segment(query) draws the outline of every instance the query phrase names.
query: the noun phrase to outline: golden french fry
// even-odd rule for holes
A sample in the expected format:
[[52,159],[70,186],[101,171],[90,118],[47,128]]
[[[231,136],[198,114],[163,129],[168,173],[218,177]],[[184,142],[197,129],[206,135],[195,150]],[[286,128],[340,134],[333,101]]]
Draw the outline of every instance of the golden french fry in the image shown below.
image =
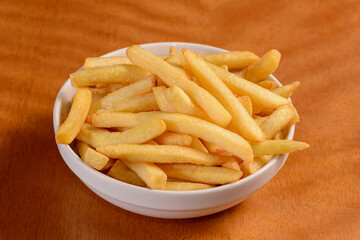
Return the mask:
[[300,86],[300,82],[298,81],[296,81],[290,84],[286,85],[285,85],[281,87],[277,88],[271,91],[274,93],[285,98],[287,98],[291,97],[291,96],[296,89]]
[[155,120],[147,121],[133,128],[123,132],[111,132],[101,129],[95,128],[88,124],[85,123],[77,137],[77,139],[82,141],[94,147],[112,144],[133,143],[140,144],[148,141],[162,134],[166,130],[166,126],[163,121],[158,119],[153,119]]
[[188,135],[179,133],[165,132],[163,134],[155,138],[154,139],[155,142],[162,145],[175,145],[187,147],[190,147],[192,143],[192,137]]
[[208,184],[225,184],[229,183],[234,182],[240,179],[243,172],[232,169],[221,167],[217,167],[201,166],[190,164],[157,164],[166,174],[169,177],[195,182],[203,183]]
[[246,95],[247,96],[238,96],[237,98],[244,107],[251,117],[252,113],[252,102],[250,97]]
[[229,131],[209,122],[190,116],[178,113],[149,112],[137,113],[105,112],[95,114],[92,119],[92,125],[99,127],[105,127],[109,128],[114,127],[133,127],[138,125],[141,123],[154,119],[161,119],[166,123],[168,132],[169,131],[187,134],[198,137],[207,141],[215,144],[247,162],[252,162],[253,155],[249,143],[236,133]]
[[174,86],[166,89],[165,94],[167,100],[177,112],[190,115],[196,117],[206,120],[210,121],[210,120],[207,116],[202,110],[202,109],[192,102],[192,101],[186,93],[180,88],[176,86]]
[[143,187],[146,187],[146,184],[140,179],[138,175],[128,168],[121,160],[117,160],[110,169],[107,175],[118,180],[131,184]]
[[127,54],[133,63],[150,72],[158,76],[169,86],[177,86],[183,89],[205,112],[210,118],[214,122],[219,125],[224,127],[228,125],[231,120],[231,116],[225,109],[218,101],[218,100],[205,90],[197,85],[189,79],[183,74],[171,65],[144,49],[136,45],[135,45],[127,49]]
[[261,126],[269,117],[270,116],[260,117],[262,116],[257,116],[256,120],[255,118],[254,120],[258,126]]
[[159,110],[159,108],[155,99],[154,94],[151,92],[143,95],[135,96],[116,103],[112,104],[112,106],[105,109],[105,111],[110,111],[129,112],[143,112],[150,111]]
[[192,143],[191,147],[200,151],[207,153],[209,153],[207,149],[199,139],[200,138],[198,138],[194,136],[192,136]]
[[220,79],[211,69],[203,59],[187,49],[183,49],[183,53],[186,59],[190,66],[193,73],[200,82],[203,87],[219,100],[219,101],[232,116],[231,122],[238,131],[241,136],[248,140],[256,142],[261,142],[266,138],[244,107],[225,84]]
[[296,107],[295,109],[294,105],[289,106],[291,107],[294,113],[294,117],[293,118],[284,128],[286,128],[300,121],[300,118],[298,113],[297,112]]
[[154,75],[150,75],[150,76],[144,79],[129,85],[113,92],[93,103],[92,104],[90,108],[89,115],[91,115],[97,112],[98,110],[112,107],[115,104],[124,100],[132,97],[137,96],[150,92],[155,85],[155,77]]
[[98,152],[93,149],[87,144],[83,142],[79,141],[76,141],[76,146],[79,154],[82,160],[88,165],[93,168],[97,170],[104,170],[111,166],[108,165],[109,160],[110,159],[106,156]]
[[292,105],[284,105],[286,106],[282,106],[277,109],[262,123],[260,127],[263,132],[268,140],[273,138],[274,135],[282,129],[294,118],[295,114],[291,106]]
[[59,144],[69,144],[73,141],[80,131],[81,127],[84,123],[90,107],[92,99],[92,94],[89,88],[79,88],[76,93],[73,99],[72,105],[69,113],[67,117],[57,130],[55,135],[56,143]]
[[281,57],[281,56],[280,52],[274,49],[272,49],[262,56],[260,59],[253,63],[243,70],[244,78],[252,82],[258,82],[265,79],[266,78],[275,71],[279,64]]
[[209,166],[222,164],[226,159],[216,156],[211,155],[191,148],[179,146],[171,145],[147,145],[125,144],[120,144],[116,145],[112,145],[100,146],[95,149],[109,157],[117,159],[124,159],[129,161],[138,162],[163,163],[191,163],[201,165],[207,165]]
[[97,84],[112,83],[118,82],[123,84],[127,84],[135,82],[148,76],[149,73],[134,65],[114,65],[112,66],[108,66],[82,70],[74,73],[70,74],[71,84],[75,87],[93,86]]
[[235,93],[241,96],[247,95],[251,98],[252,102],[263,108],[274,109],[282,105],[290,104],[290,101],[268,90],[261,87],[256,84],[239,77],[232,73],[224,70],[214,65],[209,64],[212,70],[217,74],[219,78],[223,80],[226,85]]
[[202,140],[204,141],[202,141],[204,145],[208,151],[209,152],[212,154],[226,156],[233,156],[233,154],[232,154],[216,145],[216,144],[209,142]]
[[278,155],[292,152],[305,149],[309,147],[309,144],[303,142],[288,140],[267,140],[261,143],[252,143],[251,146],[253,150],[254,156],[273,155]]
[[198,183],[186,182],[166,182],[164,191],[165,190],[172,191],[186,191],[199,190],[212,188],[212,186],[207,184]]
[[176,112],[176,111],[172,105],[167,101],[165,93],[166,89],[166,87],[162,86],[158,86],[153,88],[153,92],[155,97],[156,102],[161,111],[166,112]]
[[[115,57],[90,57],[86,58],[84,65],[84,69],[87,69],[101,67],[113,65],[126,64],[132,64],[132,63],[128,57],[124,56],[117,56]],[[163,59],[167,58],[167,56],[158,56]]]
[[123,160],[123,163],[129,168],[137,174],[146,184],[149,188],[154,189],[164,189],[167,179],[167,175],[156,165],[152,163],[134,162]]
[[269,80],[266,80],[256,83],[260,86],[269,90],[273,90],[277,88],[279,86],[273,81]]
[[221,166],[226,168],[233,169],[239,171],[241,171],[238,161],[235,157],[230,157],[228,161],[224,162]]

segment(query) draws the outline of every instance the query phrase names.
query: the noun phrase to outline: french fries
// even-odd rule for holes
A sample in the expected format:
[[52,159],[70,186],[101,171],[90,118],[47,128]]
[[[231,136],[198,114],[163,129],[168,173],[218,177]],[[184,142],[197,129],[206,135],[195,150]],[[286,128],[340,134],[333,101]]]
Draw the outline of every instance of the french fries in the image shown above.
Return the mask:
[[279,155],[287,153],[290,153],[299,150],[303,150],[309,147],[309,144],[303,142],[288,140],[267,140],[261,143],[255,143],[251,144],[252,149],[255,157],[259,156],[268,155]]
[[177,86],[183,89],[205,112],[214,122],[220,126],[224,127],[228,125],[231,120],[231,116],[219,102],[208,92],[194,83],[183,74],[177,70],[172,66],[163,60],[157,57],[151,53],[144,49],[136,45],[135,45],[127,49],[127,54],[133,63],[150,72],[158,76],[169,86]]
[[184,134],[168,132],[166,132],[161,135],[153,139],[159,144],[164,145],[175,145],[187,147],[190,147],[192,143],[192,137],[188,135]]
[[191,164],[160,164],[158,165],[165,173],[169,177],[186,180],[187,181],[202,183],[209,184],[225,184],[229,183],[234,182],[240,179],[243,172],[232,169],[222,167],[202,166],[195,165]]
[[77,90],[68,117],[56,132],[56,142],[62,144],[70,144],[76,137],[76,145],[80,158],[89,166],[104,173],[107,169],[108,176],[127,183],[152,189],[172,191],[186,191],[207,189],[234,182],[257,171],[278,155],[304,149],[310,146],[306,143],[286,139],[291,125],[299,121],[299,116],[294,106],[289,98],[300,84],[297,81],[279,88],[269,75],[278,67],[281,55],[277,50],[271,50],[259,59],[253,52],[237,51],[199,55],[186,49],[178,50],[171,46],[169,56],[157,56],[136,45],[127,49],[127,56],[104,58],[87,58],[84,65],[85,70],[70,74],[71,83]]
[[187,134],[206,140],[215,144],[247,162],[251,162],[253,158],[251,148],[248,142],[244,140],[241,136],[226,129],[224,129],[216,125],[201,119],[178,113],[148,112],[136,113],[104,112],[95,114],[92,119],[92,125],[99,127],[104,127],[108,128],[115,127],[133,127],[144,122],[154,119],[162,119],[166,124],[167,130],[169,131]]
[[216,97],[219,101],[232,116],[231,122],[239,132],[241,136],[248,140],[256,142],[260,142],[266,139],[264,135],[246,110],[243,106],[237,99],[227,86],[223,83],[202,58],[197,56],[196,54],[190,51],[185,49],[183,51],[185,58],[190,66],[192,71],[203,87],[209,91],[212,95]]
[[254,82],[258,82],[265,79],[266,78],[275,71],[279,64],[281,56],[280,52],[274,49],[272,49],[265,54],[258,60],[243,70],[243,74],[244,78],[250,81]]
[[94,127],[89,124],[84,124],[76,138],[79,140],[83,141],[92,146],[96,147],[113,144],[132,143],[140,144],[148,141],[160,135],[165,132],[166,126],[163,121],[158,119],[153,120],[144,122],[133,128],[123,132],[110,132],[106,130],[100,129]]
[[70,74],[70,77],[72,85],[77,88],[82,87],[90,86],[94,86],[97,84],[112,83],[116,83],[118,82],[123,84],[127,84],[135,82],[148,76],[149,73],[134,65],[129,65],[123,64],[125,65],[117,65],[101,67],[91,69],[87,69],[83,70]]
[[89,88],[79,88],[76,93],[74,97],[72,105],[69,113],[66,119],[61,125],[56,132],[55,137],[57,144],[70,144],[75,138],[80,131],[81,127],[85,121],[87,115],[91,104],[92,94]]
[[100,146],[96,148],[97,151],[109,157],[117,159],[123,159],[135,162],[165,163],[191,163],[201,165],[205,165],[209,166],[222,164],[226,159],[216,156],[204,153],[204,152],[190,148],[180,146],[170,145],[148,145],[126,144],[119,144],[113,145]]

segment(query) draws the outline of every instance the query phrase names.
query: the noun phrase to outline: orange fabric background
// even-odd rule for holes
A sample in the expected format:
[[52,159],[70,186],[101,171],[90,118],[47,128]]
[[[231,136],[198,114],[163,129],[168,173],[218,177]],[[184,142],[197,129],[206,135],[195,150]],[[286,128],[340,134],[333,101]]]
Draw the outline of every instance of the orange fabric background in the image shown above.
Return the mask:
[[[0,150],[0,239],[42,238],[93,239],[99,238],[146,239],[360,239],[360,167],[359,163],[360,149],[359,108],[360,98],[359,76],[360,48],[360,1],[175,1],[74,1],[36,0],[22,1],[2,0],[0,10]],[[301,80],[301,86],[292,98],[302,119],[296,127],[295,139],[309,142],[311,149],[292,154],[285,165],[275,178],[241,204],[224,212],[201,218],[185,220],[169,220],[150,218],[134,214],[113,206],[95,195],[71,172],[60,156],[55,145],[52,124],[52,108],[57,93],[69,74],[80,67],[86,57],[99,55],[134,44],[163,41],[180,41],[207,44],[231,50],[249,50],[261,55],[271,48],[277,48],[282,54],[282,62],[275,75],[283,84]]]

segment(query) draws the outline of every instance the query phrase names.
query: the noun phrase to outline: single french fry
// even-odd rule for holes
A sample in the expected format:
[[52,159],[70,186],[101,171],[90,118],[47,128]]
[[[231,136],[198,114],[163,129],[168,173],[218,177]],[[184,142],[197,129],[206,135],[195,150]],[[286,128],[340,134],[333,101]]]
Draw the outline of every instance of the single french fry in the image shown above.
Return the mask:
[[247,95],[251,98],[252,102],[263,108],[274,109],[282,105],[290,104],[290,101],[268,90],[261,87],[256,84],[239,77],[236,75],[214,65],[209,64],[212,70],[217,74],[219,78],[223,80],[226,85],[235,93],[240,96]]
[[200,139],[194,136],[192,136],[192,143],[191,147],[200,151],[207,153],[209,153],[207,149],[203,144]]
[[295,114],[291,106],[292,105],[284,105],[286,106],[282,106],[277,109],[262,123],[260,127],[263,132],[268,140],[273,138],[274,135],[282,129],[294,118]]
[[117,82],[127,84],[135,82],[149,76],[149,73],[134,65],[114,65],[112,66],[108,66],[90,69],[83,70],[70,74],[70,77],[72,85],[77,88],[87,86],[93,86],[97,84],[109,83],[113,83]]
[[250,97],[248,96],[238,96],[237,98],[244,107],[251,117],[252,113],[252,102]]
[[254,119],[257,125],[260,126],[269,118],[269,116],[265,116],[265,117],[258,116],[256,119]]
[[72,105],[69,113],[67,117],[57,130],[55,135],[56,143],[59,144],[69,144],[73,141],[80,131],[81,127],[84,123],[90,107],[92,99],[92,94],[89,88],[79,88],[76,93],[73,99]]
[[290,106],[292,109],[294,113],[294,115],[293,119],[289,120],[291,121],[283,128],[291,127],[290,126],[300,121],[300,118],[298,113],[297,112],[296,107],[295,109],[294,105],[290,105]]
[[269,90],[273,90],[277,88],[279,86],[273,81],[269,80],[266,80],[256,83],[260,86]]
[[[115,57],[90,57],[86,58],[84,65],[84,69],[87,69],[101,67],[113,65],[126,64],[132,64],[131,60],[128,57],[124,56],[117,56]],[[169,56],[158,56],[163,59],[164,59],[168,57]]]
[[183,53],[192,70],[193,73],[200,82],[203,87],[219,100],[219,101],[232,116],[231,122],[238,131],[243,138],[256,142],[261,142],[266,138],[244,107],[224,83],[211,69],[203,59],[187,49],[183,49]]
[[112,106],[105,109],[105,111],[110,111],[129,112],[143,112],[150,111],[159,110],[159,108],[155,99],[154,94],[151,92],[143,95],[135,96],[116,103],[112,104]]
[[238,161],[235,157],[231,157],[233,158],[229,158],[229,160],[223,163],[221,166],[226,168],[233,169],[239,171],[241,171]]
[[212,186],[207,184],[198,183],[186,182],[166,182],[164,190],[171,191],[186,191],[199,190],[212,188]]
[[166,174],[169,177],[195,182],[203,183],[208,184],[225,184],[229,183],[234,182],[240,179],[243,172],[232,169],[221,167],[217,167],[201,166],[190,164],[157,164]]
[[134,162],[123,160],[123,163],[129,168],[137,174],[146,184],[149,188],[154,189],[164,189],[167,179],[167,175],[156,165],[152,163]]
[[192,101],[186,93],[180,88],[176,86],[174,86],[166,89],[165,94],[167,100],[177,112],[190,115],[196,117],[206,120],[210,121],[210,120],[207,116],[202,110],[202,109],[192,102]]
[[133,128],[123,132],[111,132],[101,129],[95,128],[88,124],[84,124],[80,132],[76,138],[94,147],[112,144],[134,143],[139,144],[146,142],[162,134],[166,130],[166,126],[163,121],[158,119],[153,119],[155,120],[147,121]]
[[203,139],[206,141],[211,142],[215,144],[247,162],[252,162],[253,155],[249,143],[239,135],[235,133],[211,123],[194,117],[178,113],[148,112],[136,113],[106,112],[104,113],[98,113],[93,116],[92,121],[93,126],[110,128],[113,127],[133,127],[138,125],[141,123],[154,119],[162,119],[166,124],[168,132],[169,131],[187,134]]
[[112,107],[113,105],[126,99],[144,94],[150,92],[155,85],[155,77],[154,75],[150,75],[150,76],[143,79],[137,82],[131,84],[113,92],[109,94],[103,98],[91,104],[89,115],[91,115],[97,112],[98,110]]
[[172,105],[167,101],[165,93],[166,89],[166,87],[162,86],[158,86],[153,88],[153,92],[155,97],[156,102],[161,111],[166,112],[176,112],[176,111]]
[[277,155],[294,152],[294,151],[301,150],[305,149],[309,147],[309,144],[303,142],[288,140],[267,140],[261,143],[252,143],[251,146],[253,150],[254,156],[273,155]]
[[296,81],[290,84],[286,85],[285,85],[281,87],[277,88],[271,91],[274,93],[285,98],[289,98],[300,85],[300,82],[298,81]]
[[76,146],[79,154],[82,160],[88,165],[93,168],[97,170],[104,170],[108,168],[107,163],[108,165],[109,160],[110,159],[106,156],[98,152],[93,149],[87,144],[81,141],[76,141]]
[[154,139],[155,142],[162,145],[175,145],[187,147],[190,147],[192,143],[192,137],[188,135],[179,133],[165,132],[163,134],[155,138]]
[[234,155],[225,150],[213,143],[209,142],[202,140],[204,141],[202,141],[204,145],[211,154],[226,156],[232,156]]
[[215,98],[208,92],[204,89],[200,87],[193,82],[172,66],[163,60],[157,57],[148,51],[136,45],[135,45],[127,49],[127,54],[133,63],[150,72],[158,76],[169,86],[177,86],[183,89],[205,112],[210,118],[214,122],[220,126],[224,127],[228,125],[231,120],[231,116],[219,102],[216,98]]
[[252,82],[258,82],[265,79],[266,78],[275,71],[279,64],[281,57],[281,56],[280,52],[274,49],[272,49],[262,56],[260,59],[253,63],[243,70],[244,78]]
[[117,160],[110,169],[107,175],[118,180],[131,184],[143,187],[146,187],[146,184],[140,179],[138,175],[128,168],[121,160]]
[[138,162],[161,163],[191,163],[201,165],[205,165],[209,166],[221,164],[227,160],[218,156],[214,156],[191,148],[179,146],[171,145],[147,145],[125,144],[119,144],[113,145],[100,146],[95,149],[109,157],[117,159],[124,159],[129,161]]
[[209,54],[201,55],[206,61],[213,64],[218,66],[225,65],[231,70],[232,69],[240,69],[248,66],[255,62],[259,59],[259,57],[253,53],[248,51],[229,51],[231,52],[226,52]]

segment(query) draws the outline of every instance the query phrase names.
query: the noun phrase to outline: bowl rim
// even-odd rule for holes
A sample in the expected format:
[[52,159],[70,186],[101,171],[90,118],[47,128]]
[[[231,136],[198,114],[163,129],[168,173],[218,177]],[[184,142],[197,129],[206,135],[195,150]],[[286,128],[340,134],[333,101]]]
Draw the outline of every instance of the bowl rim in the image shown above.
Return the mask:
[[[234,188],[260,178],[263,173],[266,172],[279,160],[288,154],[278,155],[271,160],[263,167],[254,173],[235,182],[212,188],[208,189],[195,190],[191,191],[172,191],[151,189],[134,185],[109,177],[109,176],[98,171],[85,164],[72,148],[67,144],[57,144],[59,151],[62,150],[68,153],[82,166],[93,176],[100,179],[104,182],[109,181],[116,185],[127,187],[136,191],[140,191],[144,193],[159,194],[163,194],[171,197],[175,197],[187,195],[191,195],[193,196],[206,193],[211,194]],[[157,42],[155,43],[151,43],[139,44],[139,46],[144,47],[158,46],[168,48],[171,46],[184,45],[196,47],[205,47],[209,50],[216,52],[228,52],[228,50],[203,44],[182,42]],[[53,124],[55,134],[60,124],[60,97],[67,86],[72,84],[69,77],[59,91],[55,100],[53,111]],[[117,53],[124,50],[125,52],[128,47],[124,48],[118,49],[105,54],[99,57],[122,56]],[[293,140],[295,129],[295,123],[289,127],[288,136],[287,134],[286,140]],[[282,85],[272,74],[268,77],[282,87]],[[83,66],[77,70],[78,71],[82,70]],[[67,165],[67,162],[63,159]],[[279,170],[282,168],[282,165]],[[286,158],[284,162],[286,162]]]

